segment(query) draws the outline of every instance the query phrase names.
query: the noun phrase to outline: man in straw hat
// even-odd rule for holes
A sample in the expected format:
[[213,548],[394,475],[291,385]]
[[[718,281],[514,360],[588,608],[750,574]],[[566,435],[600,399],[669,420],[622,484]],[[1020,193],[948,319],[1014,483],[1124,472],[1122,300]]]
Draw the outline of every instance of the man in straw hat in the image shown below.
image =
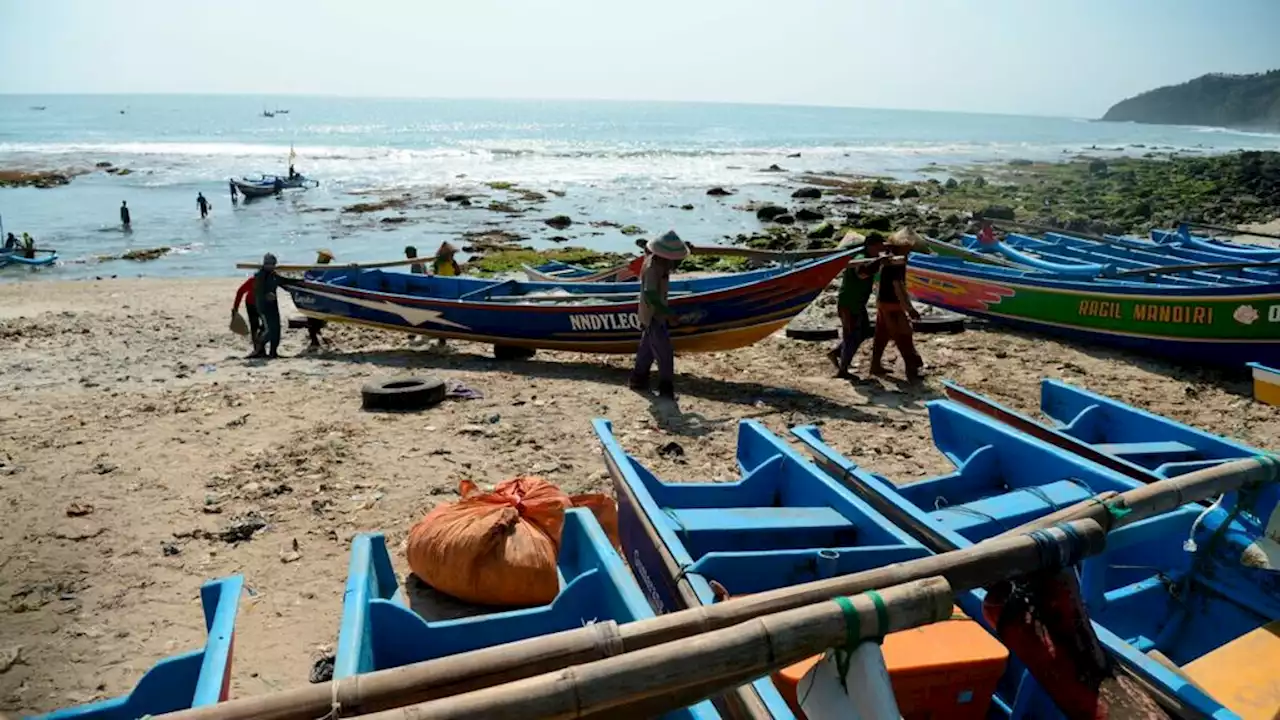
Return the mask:
[[875,231],[865,238],[856,232],[851,231],[844,236],[839,246],[840,251],[862,245],[864,249],[859,257],[848,264],[843,272],[837,299],[837,307],[841,325],[841,339],[839,344],[828,353],[828,357],[837,369],[836,378],[852,379],[849,368],[853,358],[862,342],[874,335],[867,309],[867,305],[874,289],[875,279],[883,262],[885,247],[884,236]]
[[461,268],[455,259],[456,249],[451,243],[445,241],[440,246],[432,262],[432,273],[438,276],[457,276],[461,274]]
[[253,286],[254,302],[263,323],[262,331],[255,340],[255,348],[250,357],[258,358],[262,357],[277,358],[281,332],[279,311],[276,294],[278,283],[278,278],[275,273],[277,260],[273,253],[265,253],[260,269],[255,273]]
[[669,324],[672,314],[667,304],[670,275],[681,260],[688,255],[688,247],[674,231],[669,231],[647,243],[645,259],[640,274],[641,290],[638,315],[642,333],[629,385],[632,389],[646,393],[650,391],[650,369],[656,360],[659,375],[658,395],[667,399],[674,399],[674,355],[669,333]]
[[[308,347],[308,351],[317,351],[323,348],[323,342],[320,334],[321,330],[326,326],[326,321],[314,318],[307,318],[307,328],[310,342]],[[329,265],[335,258],[334,254],[328,249],[322,249],[318,251],[316,265]]]
[[907,260],[911,250],[922,242],[919,236],[910,229],[903,229],[893,234],[887,242],[894,257],[885,262],[880,272],[880,282],[877,297],[877,315],[871,359],[871,373],[876,374],[888,374],[882,364],[882,354],[890,341],[895,344],[904,360],[908,382],[919,381],[923,361],[914,347],[912,321],[919,319],[920,315],[913,305],[906,289]]

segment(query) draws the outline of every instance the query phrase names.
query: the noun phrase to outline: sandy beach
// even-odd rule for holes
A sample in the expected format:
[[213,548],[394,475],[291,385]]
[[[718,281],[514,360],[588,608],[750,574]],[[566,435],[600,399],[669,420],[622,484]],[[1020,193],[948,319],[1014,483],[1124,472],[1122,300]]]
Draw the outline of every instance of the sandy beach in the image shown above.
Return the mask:
[[[452,498],[462,478],[490,484],[526,472],[544,475],[572,493],[607,490],[607,478],[589,419],[609,417],[625,445],[667,479],[732,479],[736,423],[752,417],[780,434],[796,424],[819,423],[834,445],[872,470],[902,482],[950,470],[931,444],[925,402],[940,396],[940,379],[951,379],[1030,414],[1036,411],[1040,378],[1060,378],[1175,419],[1261,447],[1280,447],[1280,421],[1274,409],[1252,402],[1247,377],[1173,366],[1114,352],[977,326],[962,334],[917,337],[932,377],[921,387],[906,387],[893,349],[886,355],[897,376],[852,384],[834,379],[822,345],[775,337],[740,351],[677,358],[679,408],[655,404],[625,387],[629,358],[541,352],[532,361],[495,362],[486,345],[411,343],[405,335],[330,325],[331,352],[302,356],[305,332],[287,331],[279,362],[245,361],[246,344],[225,329],[236,280],[110,280],[0,284],[0,508],[0,657],[20,647],[13,665],[0,666],[0,710],[24,714],[121,694],[163,656],[195,648],[204,638],[197,588],[207,579],[242,573],[249,589],[240,602],[232,692],[240,698],[307,683],[313,660],[332,651],[337,634],[350,540],[359,531],[385,531],[394,549],[427,507]],[[362,383],[404,374],[433,375],[481,391],[483,399],[455,400],[416,414],[370,414],[359,409]],[[267,524],[247,541],[226,543],[222,536],[238,519],[260,516]],[[673,441],[684,447],[685,458],[659,458],[656,448]],[[819,301],[817,313],[830,312],[830,295]],[[854,369],[866,371],[865,345]],[[408,569],[397,552],[397,571]]]

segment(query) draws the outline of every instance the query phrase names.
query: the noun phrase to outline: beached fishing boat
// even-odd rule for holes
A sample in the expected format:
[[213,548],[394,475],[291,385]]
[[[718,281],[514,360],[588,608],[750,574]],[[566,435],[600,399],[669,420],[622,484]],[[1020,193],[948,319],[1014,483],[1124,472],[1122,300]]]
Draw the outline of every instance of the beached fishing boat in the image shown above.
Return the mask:
[[1208,281],[1170,278],[1165,275],[1141,275],[1107,278],[1087,274],[1103,262],[1075,272],[1047,269],[1048,260],[1040,259],[1038,268],[1015,268],[969,262],[958,258],[913,255],[908,272],[908,290],[916,299],[938,307],[1024,329],[1189,361],[1218,365],[1242,365],[1249,361],[1280,362],[1280,277],[1272,283],[1247,279]]
[[0,252],[0,268],[8,265],[15,266],[38,267],[51,265],[55,263],[58,257],[56,252],[39,251],[43,253],[34,258],[26,258],[21,251],[13,251],[11,252]]
[[[620,446],[607,420],[595,420],[593,426],[602,443],[619,507],[619,536],[630,568],[640,581],[652,606],[659,614],[713,604],[719,595],[713,581],[734,597],[865,570],[926,555],[926,549],[854,495],[833,482],[757,422],[744,420],[739,427],[737,457],[743,476],[736,482],[663,482]],[[738,717],[791,719],[795,715],[772,678],[762,678],[716,701],[723,711]]]
[[[548,605],[506,610],[470,605],[441,594],[414,578],[412,586],[402,587],[397,578],[382,533],[363,533],[354,538],[334,666],[334,680],[438,658],[578,628],[588,624],[612,620],[620,624],[653,617],[648,602],[590,510],[578,508],[566,511],[557,563],[561,579],[559,595]],[[718,720],[719,716],[710,702],[704,701],[692,707],[660,716],[669,720]]]
[[[1264,642],[1280,630],[1280,510],[1280,488],[1273,484],[1253,493],[1229,493],[1211,505],[1191,504],[1111,532],[1103,554],[1085,560],[1079,570],[1082,592],[1100,641],[1122,666],[1184,715],[1214,717],[1252,716],[1254,706],[1280,710],[1271,671],[1280,661],[1280,644]],[[957,467],[953,473],[900,485],[857,466],[824,441],[815,427],[798,427],[792,433],[814,453],[818,466],[935,552],[963,548],[1106,491],[1124,492],[1149,482],[1259,455],[1259,451],[1065,384],[1045,381],[1043,403],[1055,426],[1042,426],[990,401],[951,385],[947,394],[960,400],[931,401],[928,407],[935,445]],[[1011,717],[1019,717],[1029,699],[1018,697],[1009,706]],[[959,602],[971,614],[979,607],[980,593]],[[1106,458],[1106,466],[1088,458]]]
[[243,588],[243,579],[240,575],[207,582],[201,587],[200,596],[208,639],[202,648],[164,659],[152,666],[127,695],[60,710],[41,716],[37,720],[119,720],[148,717],[181,710],[211,705],[229,699],[235,624],[239,598]]
[[[307,189],[319,186],[319,182],[308,178],[300,174],[297,174],[291,178],[285,176],[263,175],[253,178],[230,179],[238,191],[247,198],[268,196],[274,194],[279,190],[296,189]],[[279,180],[279,188],[277,189],[277,180]]]
[[[309,317],[367,325],[405,332],[516,347],[555,349],[596,353],[634,353],[640,337],[636,288],[632,284],[600,283],[544,283],[417,275],[356,268],[340,268],[308,274],[305,279],[284,284],[298,309]],[[674,316],[670,334],[676,352],[701,352],[727,350],[750,345],[780,329],[805,308],[842,269],[850,254],[844,253],[790,266],[733,275],[670,282],[669,304]]]

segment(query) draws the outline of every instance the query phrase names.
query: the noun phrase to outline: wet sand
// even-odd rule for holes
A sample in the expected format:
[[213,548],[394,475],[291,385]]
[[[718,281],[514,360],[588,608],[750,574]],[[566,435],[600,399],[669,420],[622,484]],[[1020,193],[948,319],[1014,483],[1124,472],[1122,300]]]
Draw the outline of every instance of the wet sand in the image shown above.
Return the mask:
[[[1259,447],[1280,447],[1280,422],[1275,409],[1252,402],[1247,376],[1182,368],[1097,348],[1064,345],[1043,338],[988,329],[917,337],[932,378],[916,389],[901,383],[901,364],[892,348],[886,357],[897,376],[853,384],[834,379],[822,345],[775,336],[747,350],[677,358],[679,408],[653,403],[625,387],[629,358],[541,352],[532,361],[496,362],[485,345],[413,343],[404,335],[330,325],[333,351],[266,362],[241,360],[248,348],[225,329],[236,280],[114,280],[0,285],[0,508],[0,657],[20,645],[18,660],[0,671],[0,711],[35,712],[124,693],[159,658],[194,648],[204,639],[197,589],[205,579],[243,573],[249,590],[240,602],[232,693],[242,697],[307,683],[314,658],[331,651],[336,640],[350,541],[357,532],[382,530],[395,549],[424,510],[451,498],[462,478],[490,484],[524,472],[544,475],[572,493],[606,490],[607,478],[589,419],[610,417],[623,444],[664,477],[685,480],[733,478],[736,423],[753,417],[780,434],[796,424],[819,423],[831,443],[870,469],[904,482],[951,469],[930,441],[925,402],[940,396],[940,378],[949,378],[1030,414],[1036,410],[1040,377],[1056,377]],[[412,414],[371,414],[360,410],[360,385],[373,379],[413,373],[461,382],[485,395]],[[268,523],[249,540],[230,544],[217,536],[240,518],[257,515]],[[286,331],[283,353],[295,357],[306,343],[304,331]],[[684,461],[658,458],[656,448],[673,440],[685,447]],[[831,316],[830,294],[815,309],[819,322]],[[866,373],[865,345],[855,369]],[[408,568],[395,550],[398,572]]]

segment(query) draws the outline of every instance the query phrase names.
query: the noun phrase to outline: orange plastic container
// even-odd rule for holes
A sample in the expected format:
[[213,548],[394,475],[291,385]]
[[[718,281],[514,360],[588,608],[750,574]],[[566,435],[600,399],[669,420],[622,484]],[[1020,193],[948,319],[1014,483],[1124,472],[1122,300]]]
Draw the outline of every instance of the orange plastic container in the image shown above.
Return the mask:
[[[956,608],[952,620],[890,634],[885,638],[882,648],[894,693],[904,720],[981,720],[985,718],[998,681],[1004,671],[1009,655],[1007,649],[980,626]],[[806,718],[800,710],[797,690],[799,682],[822,657],[816,656],[787,667],[773,674],[775,685],[798,718]]]

